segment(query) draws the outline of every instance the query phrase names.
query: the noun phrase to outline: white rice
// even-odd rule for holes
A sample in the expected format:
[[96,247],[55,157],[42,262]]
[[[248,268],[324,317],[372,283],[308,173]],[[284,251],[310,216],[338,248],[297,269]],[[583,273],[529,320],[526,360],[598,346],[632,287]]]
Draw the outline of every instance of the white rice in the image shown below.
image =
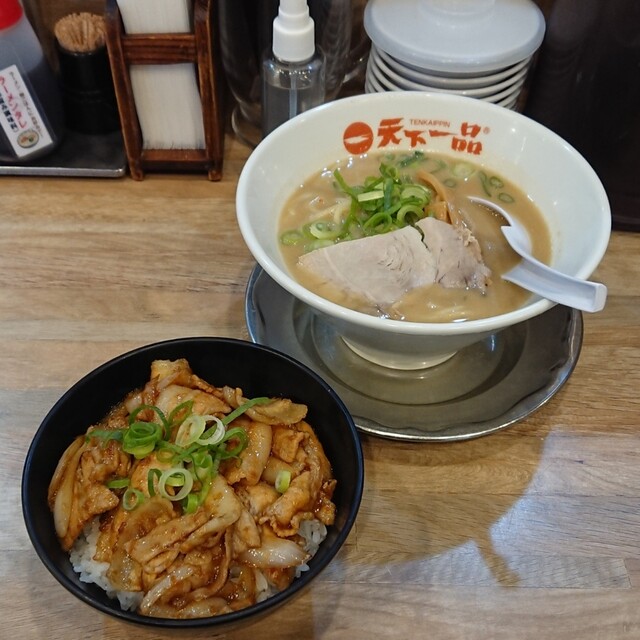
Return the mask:
[[256,581],[256,602],[261,602],[276,594],[278,590],[270,584],[263,572],[259,569],[255,568],[254,573]]
[[[83,532],[78,538],[70,551],[70,561],[81,582],[96,584],[105,591],[110,598],[117,598],[123,610],[136,610],[140,604],[144,596],[142,592],[119,591],[114,588],[106,574],[109,568],[109,563],[94,560],[99,534],[99,522],[97,518],[86,526]],[[327,535],[326,527],[320,520],[305,520],[300,524],[299,535],[305,540],[303,548],[312,558]],[[278,592],[271,584],[260,570],[255,569],[257,601],[261,602]],[[299,577],[310,568],[306,562],[296,567],[295,578]]]
[[326,527],[320,520],[315,519],[302,521],[299,528],[299,534],[305,541],[304,550],[313,557],[317,551],[320,545],[326,537],[327,533]]
[[[314,519],[312,520],[304,520],[300,525],[298,533],[304,539],[305,543],[303,547],[306,552],[313,558],[323,540],[326,538],[327,532],[326,526],[320,520]],[[304,572],[309,570],[309,566],[306,562],[296,567],[295,578],[300,577]]]
[[114,589],[106,574],[110,563],[96,561],[93,557],[96,551],[99,534],[99,519],[95,519],[86,526],[83,532],[78,538],[70,551],[70,558],[74,571],[79,574],[79,578],[81,582],[96,584],[104,590],[110,598],[117,598],[123,610],[136,610],[145,595],[140,592],[120,591]]

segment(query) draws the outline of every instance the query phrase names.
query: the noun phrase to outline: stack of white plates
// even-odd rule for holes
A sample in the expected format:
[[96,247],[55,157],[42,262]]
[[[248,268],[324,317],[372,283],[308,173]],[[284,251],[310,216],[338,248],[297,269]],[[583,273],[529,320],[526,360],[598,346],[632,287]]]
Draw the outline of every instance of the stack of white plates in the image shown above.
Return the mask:
[[516,109],[534,54],[542,42],[545,30],[543,14],[533,0],[369,0],[365,10],[364,25],[372,43],[366,74],[365,91],[374,92],[416,90],[453,93],[485,100],[510,109]]

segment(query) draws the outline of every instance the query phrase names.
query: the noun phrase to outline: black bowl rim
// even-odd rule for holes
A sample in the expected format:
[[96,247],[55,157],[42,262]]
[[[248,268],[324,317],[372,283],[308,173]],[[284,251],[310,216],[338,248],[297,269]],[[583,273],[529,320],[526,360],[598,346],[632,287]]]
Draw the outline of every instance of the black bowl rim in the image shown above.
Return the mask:
[[[114,357],[90,371],[71,386],[56,402],[43,419],[30,444],[23,468],[21,487],[22,514],[29,538],[39,558],[55,579],[71,593],[86,604],[111,617],[141,626],[169,629],[194,629],[206,627],[226,627],[253,618],[258,619],[271,610],[276,608],[303,591],[316,576],[321,573],[341,549],[355,522],[362,498],[364,486],[364,457],[359,434],[349,410],[335,391],[321,376],[305,365],[289,355],[267,346],[235,338],[193,336],[159,341],[141,346]],[[355,489],[355,500],[350,505],[344,526],[335,540],[330,551],[326,553],[322,564],[309,563],[309,568],[286,589],[250,607],[226,614],[194,619],[177,619],[146,617],[134,612],[109,607],[94,598],[64,575],[46,554],[29,512],[27,490],[31,461],[42,435],[60,407],[89,379],[100,374],[104,370],[125,359],[164,347],[197,342],[234,345],[239,348],[263,351],[272,356],[286,360],[315,380],[333,400],[346,419],[356,452],[356,464],[357,483]]]

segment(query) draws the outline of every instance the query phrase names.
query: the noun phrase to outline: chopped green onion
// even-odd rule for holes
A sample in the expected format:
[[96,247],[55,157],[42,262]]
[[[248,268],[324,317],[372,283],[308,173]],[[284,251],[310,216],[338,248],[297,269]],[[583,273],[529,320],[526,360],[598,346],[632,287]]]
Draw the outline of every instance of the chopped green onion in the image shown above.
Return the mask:
[[[182,467],[173,467],[163,471],[158,481],[158,493],[163,497],[173,501],[177,501],[181,500],[189,494],[193,486],[193,477],[189,471]],[[167,486],[173,487],[180,486],[181,488],[177,493],[173,494],[167,491]]]
[[410,198],[414,198],[421,203],[426,203],[430,201],[431,194],[429,190],[421,185],[415,184],[408,184],[403,187],[401,192],[403,200]]
[[208,447],[217,445],[219,443],[223,440],[225,433],[225,425],[223,421],[215,416],[211,416],[216,426],[210,428],[202,434],[196,441],[200,445]]
[[[390,178],[394,181],[398,179],[400,175],[398,169],[394,166],[390,164],[385,163],[381,163],[380,167],[380,171],[381,175],[385,178]],[[390,159],[393,160],[392,156]]]
[[183,447],[175,447],[176,451],[170,461],[173,464],[180,464],[191,461],[192,455],[200,449],[200,445],[194,443],[189,446],[185,448]]
[[118,489],[125,488],[129,486],[130,482],[129,478],[117,478],[107,482],[105,486],[110,489]]
[[159,469],[155,468],[151,468],[148,472],[147,477],[147,485],[148,493],[150,497],[154,497],[156,494],[155,485],[155,481],[159,479],[162,473]]
[[222,419],[223,424],[228,425],[234,420],[245,412],[250,408],[256,405],[265,404],[271,401],[271,399],[267,397],[256,397],[244,403],[223,418]]
[[122,499],[122,506],[126,511],[130,511],[134,509],[138,506],[144,501],[144,494],[140,490],[129,487],[125,492]]
[[282,469],[277,472],[275,483],[275,490],[282,494],[289,488],[291,479],[291,471],[284,469]]
[[281,243],[286,246],[293,246],[298,244],[304,240],[303,234],[298,230],[290,230],[283,233],[280,238]]
[[451,168],[451,172],[453,176],[463,179],[470,177],[475,171],[475,169],[473,165],[469,163],[460,161],[454,164]]
[[351,199],[348,215],[341,220],[334,217],[329,220],[325,218],[303,226],[298,232],[313,236],[310,242],[304,244],[303,250],[307,252],[346,240],[361,238],[366,236],[385,233],[416,222],[427,215],[423,209],[432,201],[433,193],[431,189],[419,183],[411,181],[408,176],[401,173],[400,169],[415,163],[427,160],[423,152],[416,152],[412,154],[396,157],[391,153],[380,163],[378,175],[366,177],[361,185],[353,186],[348,185],[340,169],[335,169],[333,173],[336,189]]
[[376,230],[383,233],[383,230],[388,230],[392,224],[392,218],[390,214],[385,211],[381,211],[370,217],[364,225],[365,229],[369,229]]
[[309,227],[309,231],[315,238],[322,239],[333,239],[339,236],[341,232],[341,228],[337,227],[330,222],[320,221],[314,221]]
[[86,438],[87,443],[91,438],[95,437],[105,441],[113,440],[122,441],[124,434],[126,430],[124,429],[93,429],[87,433]]
[[[211,486],[212,479],[218,472],[221,460],[236,457],[246,448],[248,441],[246,430],[240,427],[227,428],[235,419],[254,406],[271,402],[269,397],[259,397],[246,401],[222,418],[212,415],[192,415],[193,401],[182,402],[166,418],[159,408],[148,405],[141,405],[130,415],[128,428],[116,430],[95,430],[88,433],[86,438],[95,437],[105,440],[116,439],[122,441],[123,451],[140,459],[154,452],[159,463],[173,465],[168,469],[150,468],[147,473],[147,488],[150,498],[158,494],[172,501],[182,501],[183,510],[197,509],[207,496]],[[145,498],[144,493],[131,487],[129,478],[115,478],[105,484],[110,488],[128,488],[123,495],[123,507],[127,510],[135,509]],[[153,409],[162,423],[141,421],[136,418],[145,409]],[[175,442],[169,441],[172,430],[176,425]]]
[[248,437],[246,431],[241,428],[237,427],[228,430],[225,435],[223,442],[226,443],[231,440],[237,440],[238,444],[230,450],[225,448],[221,453],[222,458],[225,459],[238,456],[246,447],[248,442]]
[[193,455],[194,461],[194,472],[198,480],[203,481],[207,480],[211,476],[213,475],[214,461],[210,453],[205,453],[201,461],[200,459],[197,463],[195,459],[195,454]]
[[186,447],[197,441],[201,437],[205,430],[206,426],[206,420],[214,417],[212,416],[204,416],[195,414],[191,414],[183,421],[178,430],[175,437],[175,444],[180,447]]
[[447,167],[447,163],[441,159],[433,157],[429,159],[436,164],[436,168],[432,169],[427,170],[433,174],[437,173],[443,169]]
[[[177,405],[170,413],[167,420],[168,424],[167,426],[167,430],[185,420],[191,413],[193,408],[194,400],[189,400],[184,402]],[[185,413],[181,420],[178,419],[178,417],[181,413]]]
[[163,426],[168,430],[170,425],[162,410],[158,407],[154,405],[149,405],[143,404],[138,407],[130,414],[129,419],[129,425],[131,426],[136,420],[138,414],[145,410],[152,410],[159,416]]
[[394,196],[398,190],[394,189],[395,183],[393,179],[387,176],[384,181],[384,189],[383,187],[384,196],[382,205],[385,211],[389,210],[393,204]]
[[169,475],[164,479],[164,483],[165,487],[184,487],[186,474],[185,476],[186,469],[183,469],[182,472]]
[[372,191],[366,192],[359,194],[356,198],[358,202],[367,202],[373,200],[377,200],[381,199],[385,196],[385,192],[381,190]]
[[399,161],[398,165],[403,168],[422,161],[424,160],[425,156],[424,152],[419,150],[415,150],[412,154],[403,158]]
[[169,442],[165,441],[158,442],[158,448],[156,452],[156,457],[159,462],[168,463],[172,462],[175,456],[179,455],[183,449]]
[[397,220],[402,223],[405,223],[405,220],[408,214],[411,214],[412,219],[410,223],[417,221],[422,218],[424,214],[423,210],[420,206],[411,204],[406,204],[398,210],[397,216]]
[[163,427],[156,423],[152,423],[135,421],[131,423],[124,435],[123,442],[123,450],[127,453],[131,454],[138,459],[143,458],[154,450],[157,442],[163,439],[164,432]]
[[200,500],[198,494],[191,493],[183,499],[183,511],[187,514],[191,514],[195,512],[198,508],[200,504]]
[[133,446],[133,445],[127,447],[126,450],[123,446],[124,451],[132,455],[137,459],[142,459],[154,451],[154,445],[153,441],[148,443],[142,444]]
[[312,242],[305,244],[304,251],[305,253],[321,248],[335,244],[335,241],[330,239],[323,239],[321,240],[319,239]]
[[198,495],[198,503],[199,505],[204,503],[209,493],[211,487],[213,475],[216,473],[219,465],[219,457],[214,462],[214,468],[212,473],[204,480],[202,482],[200,491]]
[[338,183],[340,189],[345,193],[350,196],[354,199],[357,199],[357,194],[346,182],[338,168],[333,173],[335,178]]
[[501,192],[498,196],[499,200],[505,203],[511,203],[515,202],[515,199],[509,194],[505,192]]
[[490,181],[488,177],[484,171],[479,171],[478,176],[484,191],[487,196],[492,196],[491,189],[491,185]]

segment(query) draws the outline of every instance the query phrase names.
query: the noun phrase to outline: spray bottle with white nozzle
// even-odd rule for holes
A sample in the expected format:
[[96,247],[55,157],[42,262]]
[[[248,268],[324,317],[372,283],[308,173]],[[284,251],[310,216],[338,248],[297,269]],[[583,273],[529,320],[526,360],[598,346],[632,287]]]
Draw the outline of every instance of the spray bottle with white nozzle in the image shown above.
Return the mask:
[[278,13],[273,23],[273,39],[272,50],[264,56],[262,68],[262,127],[264,136],[289,119],[300,113],[323,103],[325,98],[325,58],[323,53],[315,44],[314,22],[310,15],[306,0],[280,0]]

